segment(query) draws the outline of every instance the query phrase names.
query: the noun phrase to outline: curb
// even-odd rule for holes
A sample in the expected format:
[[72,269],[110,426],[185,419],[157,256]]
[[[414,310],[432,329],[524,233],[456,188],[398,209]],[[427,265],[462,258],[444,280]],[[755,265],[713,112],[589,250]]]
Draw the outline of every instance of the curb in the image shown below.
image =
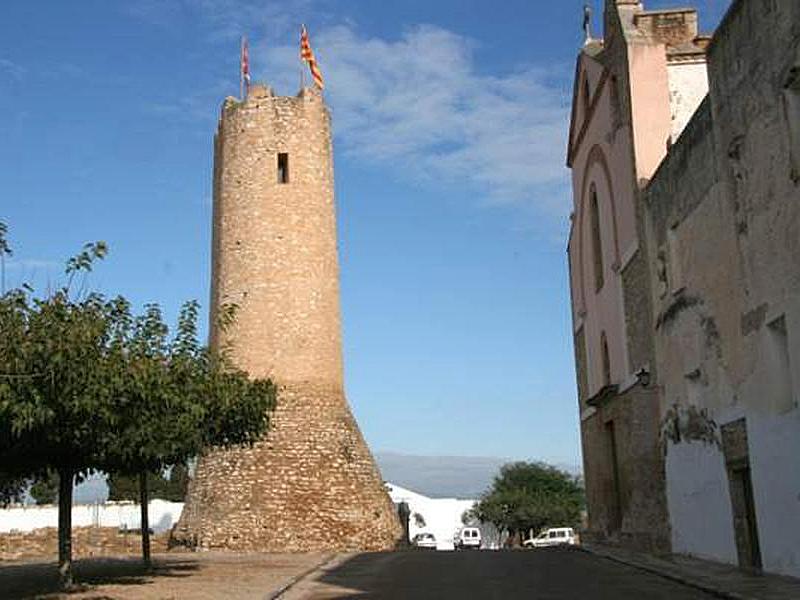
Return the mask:
[[600,551],[584,546],[577,546],[576,548],[581,551],[610,561],[632,567],[645,572],[659,576],[663,578],[686,586],[691,587],[712,595],[718,598],[729,600],[758,600],[757,598],[742,595],[735,592],[731,592],[687,577],[680,576],[658,568],[633,560],[624,559],[609,553]]
[[335,553],[324,557],[320,562],[297,575],[296,575],[278,589],[265,597],[265,600],[277,600],[301,581],[317,571],[334,562],[339,557]]

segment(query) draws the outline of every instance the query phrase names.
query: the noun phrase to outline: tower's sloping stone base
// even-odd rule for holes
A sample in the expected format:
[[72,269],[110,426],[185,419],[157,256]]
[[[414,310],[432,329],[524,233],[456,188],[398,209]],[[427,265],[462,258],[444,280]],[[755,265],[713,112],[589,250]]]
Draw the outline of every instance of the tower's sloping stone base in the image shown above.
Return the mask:
[[200,459],[189,489],[183,513],[172,537],[175,543],[206,549],[277,552],[386,550],[394,547],[402,534],[394,506],[388,496],[378,470],[348,406],[342,390],[336,385],[305,383],[279,387],[277,407],[271,417],[271,427],[265,439],[250,448],[210,452]]

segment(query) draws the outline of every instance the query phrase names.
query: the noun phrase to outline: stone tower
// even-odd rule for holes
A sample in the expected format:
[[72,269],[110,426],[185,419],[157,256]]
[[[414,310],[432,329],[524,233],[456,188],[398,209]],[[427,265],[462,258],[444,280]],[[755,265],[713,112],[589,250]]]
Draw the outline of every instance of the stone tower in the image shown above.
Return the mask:
[[176,541],[198,547],[257,551],[380,550],[393,548],[401,533],[400,525],[377,468],[347,404],[343,389],[339,288],[330,115],[318,90],[305,88],[295,97],[276,97],[269,88],[256,84],[242,103],[230,97],[224,103],[215,141],[213,248],[211,307],[214,316],[222,303],[238,304],[236,324],[222,334],[212,322],[211,345],[226,344],[236,365],[257,377],[270,377],[279,386],[278,401],[267,437],[252,448],[211,452],[200,458],[175,535]]

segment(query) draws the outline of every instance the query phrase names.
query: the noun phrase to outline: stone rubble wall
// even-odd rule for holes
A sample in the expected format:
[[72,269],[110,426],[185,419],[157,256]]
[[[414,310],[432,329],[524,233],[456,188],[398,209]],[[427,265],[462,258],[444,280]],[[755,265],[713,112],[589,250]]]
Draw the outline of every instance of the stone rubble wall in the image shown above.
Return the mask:
[[[72,534],[73,559],[103,556],[141,555],[141,535],[137,532],[124,532],[117,528],[107,527],[73,527]],[[21,560],[35,558],[50,558],[54,560],[58,555],[57,528],[48,527],[26,532],[4,533],[0,535],[0,561]],[[151,535],[151,552],[156,553],[166,552],[169,533]]]
[[384,550],[393,548],[402,533],[398,518],[373,459],[351,414],[341,390],[329,385],[307,383],[281,387],[277,407],[272,417],[272,427],[265,440],[249,448],[226,452],[212,451],[200,460],[195,478],[191,482],[186,506],[174,537],[181,543],[205,549],[279,552]]

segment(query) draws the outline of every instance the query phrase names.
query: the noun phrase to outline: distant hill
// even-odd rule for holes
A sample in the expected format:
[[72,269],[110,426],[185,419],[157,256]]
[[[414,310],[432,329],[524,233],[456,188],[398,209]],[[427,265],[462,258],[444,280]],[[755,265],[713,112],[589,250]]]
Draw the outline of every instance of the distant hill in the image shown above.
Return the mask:
[[473,499],[481,495],[491,484],[500,467],[509,461],[503,458],[491,457],[420,456],[388,452],[382,452],[375,455],[384,480],[388,481],[430,497],[449,497]]
[[[501,466],[515,459],[494,457],[426,456],[411,455],[389,452],[380,452],[375,454],[375,458],[380,468],[383,479],[430,497],[451,497],[469,499],[477,498],[490,487]],[[573,466],[555,465],[559,468],[576,475],[580,473],[580,468]]]
[[[391,482],[429,497],[437,498],[446,497],[468,499],[476,499],[490,487],[501,466],[513,460],[498,457],[423,456],[389,452],[379,452],[374,455],[384,480]],[[75,497],[76,503],[88,503],[101,502],[107,498],[108,490],[103,476],[94,475],[76,488]],[[580,474],[580,469],[576,466],[555,465],[573,474]]]

